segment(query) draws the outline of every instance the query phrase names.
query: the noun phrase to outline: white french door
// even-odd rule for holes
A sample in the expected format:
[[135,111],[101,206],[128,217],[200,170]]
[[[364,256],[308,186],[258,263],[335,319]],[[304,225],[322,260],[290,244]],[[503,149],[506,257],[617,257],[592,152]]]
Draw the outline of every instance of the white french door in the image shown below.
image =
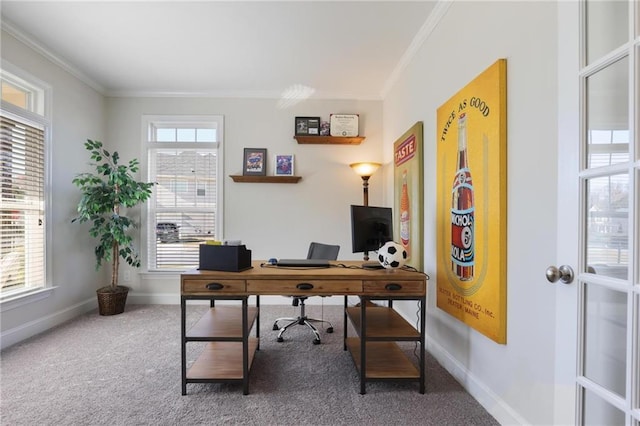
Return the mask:
[[640,82],[640,6],[638,0],[585,0],[577,2],[559,2],[559,161],[558,262],[575,268],[576,278],[570,285],[558,284],[556,313],[558,320],[556,343],[558,386],[556,392],[556,423],[568,424],[640,426],[640,195],[640,144],[639,140]]

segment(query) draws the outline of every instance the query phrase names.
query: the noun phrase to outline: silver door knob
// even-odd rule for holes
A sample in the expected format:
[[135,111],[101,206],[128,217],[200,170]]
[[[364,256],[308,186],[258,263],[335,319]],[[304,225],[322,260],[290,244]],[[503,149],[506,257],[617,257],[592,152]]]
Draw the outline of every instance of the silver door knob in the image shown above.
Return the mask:
[[573,269],[567,265],[562,265],[558,268],[554,266],[549,266],[546,271],[546,277],[549,282],[554,283],[559,280],[566,284],[569,284],[573,281],[574,275]]

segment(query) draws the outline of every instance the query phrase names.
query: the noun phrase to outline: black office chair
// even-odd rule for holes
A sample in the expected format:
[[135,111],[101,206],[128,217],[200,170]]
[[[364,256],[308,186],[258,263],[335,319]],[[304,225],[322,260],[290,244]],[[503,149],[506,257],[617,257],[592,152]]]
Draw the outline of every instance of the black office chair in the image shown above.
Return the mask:
[[[291,296],[293,299],[292,306],[300,306],[300,314],[298,317],[280,318],[276,319],[273,326],[273,330],[280,330],[277,337],[277,342],[284,342],[283,335],[286,330],[295,325],[305,325],[309,327],[315,335],[314,344],[321,344],[319,332],[313,323],[326,323],[330,325],[326,330],[327,333],[333,333],[333,327],[330,322],[322,319],[308,318],[305,312],[305,300],[309,297],[305,296]],[[307,256],[308,259],[337,260],[340,247],[339,245],[331,245],[315,242],[311,242]],[[290,321],[284,327],[280,328],[277,323],[281,321]]]

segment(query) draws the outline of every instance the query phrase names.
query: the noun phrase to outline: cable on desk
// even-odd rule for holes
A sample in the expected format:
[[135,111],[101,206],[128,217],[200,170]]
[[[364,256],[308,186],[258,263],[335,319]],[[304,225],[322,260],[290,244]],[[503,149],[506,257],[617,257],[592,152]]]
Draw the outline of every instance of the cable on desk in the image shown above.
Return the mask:
[[[360,265],[347,265],[343,264],[339,263],[341,264],[333,264],[330,266],[335,267],[339,267],[343,268],[352,269],[371,270],[371,271],[384,269],[382,268],[366,268]],[[416,268],[406,265],[399,269],[406,270],[415,272],[419,272]]]
[[[422,300],[418,300],[418,308],[416,312],[416,330],[420,330],[420,325],[421,317],[420,319],[421,306]],[[414,341],[414,356],[419,363],[419,359],[420,361],[419,355],[417,352],[418,345],[419,341]],[[426,341],[425,337],[423,335],[423,339]],[[426,349],[424,348],[420,348],[424,351]],[[424,318],[422,318],[422,321],[424,321]],[[426,328],[425,331],[426,333]]]
[[355,265],[346,265],[342,263],[337,263],[339,264],[331,264],[331,267],[343,268],[350,269],[362,269],[362,267]]

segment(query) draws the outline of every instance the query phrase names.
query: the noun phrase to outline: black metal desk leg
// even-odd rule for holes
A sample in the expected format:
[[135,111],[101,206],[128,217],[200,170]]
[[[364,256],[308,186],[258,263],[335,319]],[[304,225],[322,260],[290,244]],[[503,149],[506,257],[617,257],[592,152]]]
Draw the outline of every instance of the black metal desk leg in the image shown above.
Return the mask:
[[186,395],[186,301],[184,297],[181,297],[181,359],[182,389],[182,395]]
[[346,351],[347,349],[347,316],[348,300],[348,296],[344,296],[344,308],[343,313],[344,317],[343,336],[343,350]]
[[258,314],[256,320],[256,338],[258,339],[258,343],[256,349],[256,350],[260,350],[259,338],[260,336],[260,297],[258,294],[256,297],[256,307],[258,310]]
[[425,355],[426,349],[425,344],[426,340],[425,337],[426,301],[426,296],[421,298],[419,302],[421,305],[420,333],[420,344],[421,348],[420,359],[420,393],[423,394],[425,393]]
[[361,297],[361,328],[360,332],[361,358],[361,364],[360,379],[361,383],[360,390],[360,394],[366,394],[366,336],[366,332],[367,328],[366,323],[366,306],[369,299],[365,297]]
[[249,393],[249,380],[248,375],[249,371],[248,364],[248,345],[249,334],[248,325],[248,298],[244,297],[242,300],[242,329],[243,367],[243,394],[246,395]]

